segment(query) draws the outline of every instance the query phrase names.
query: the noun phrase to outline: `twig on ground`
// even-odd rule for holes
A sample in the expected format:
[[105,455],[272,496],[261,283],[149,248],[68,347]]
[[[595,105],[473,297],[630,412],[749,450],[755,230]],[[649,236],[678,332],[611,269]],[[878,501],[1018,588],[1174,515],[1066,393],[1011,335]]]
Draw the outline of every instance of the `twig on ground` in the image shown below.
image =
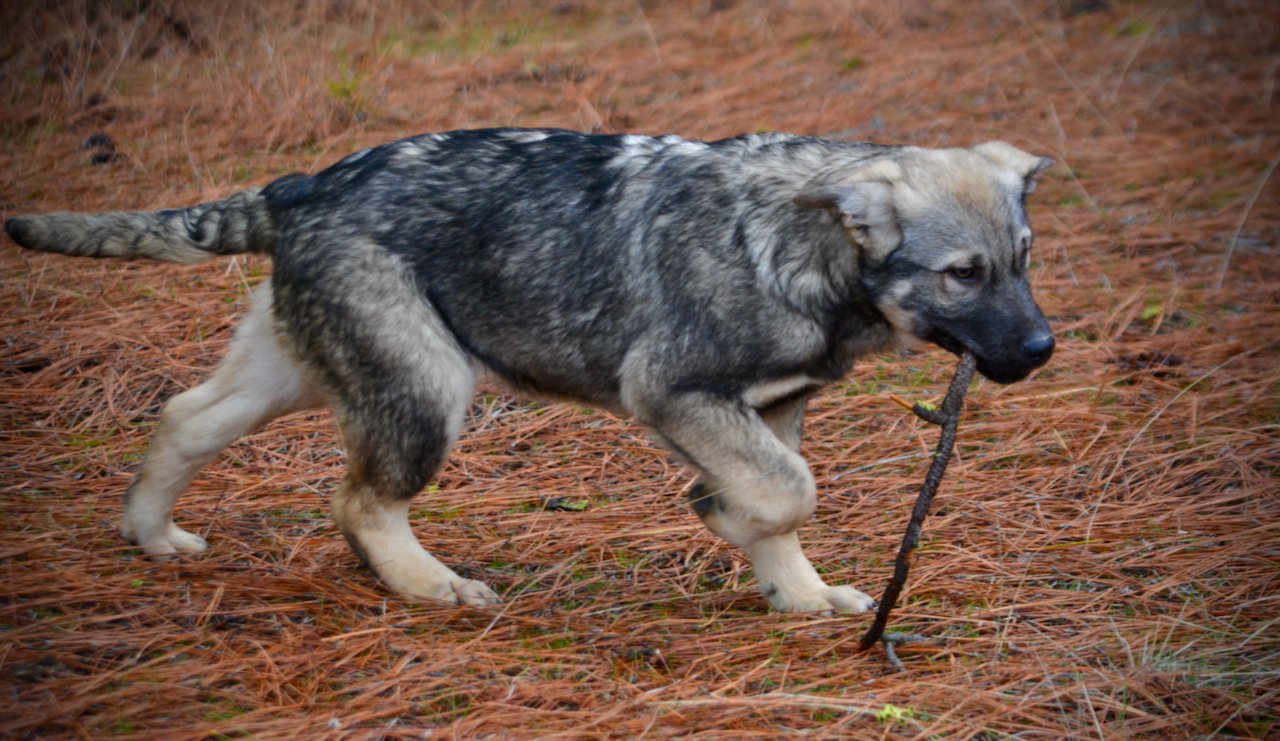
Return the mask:
[[897,671],[906,671],[906,666],[896,654],[894,646],[925,642],[929,642],[931,638],[905,632],[885,633],[880,639],[890,663]]
[[911,406],[912,411],[920,418],[942,427],[940,439],[916,502],[903,540],[895,561],[894,573],[880,600],[875,620],[860,642],[858,650],[865,651],[878,641],[883,644],[890,662],[899,670],[904,669],[892,646],[925,640],[917,636],[901,633],[884,635],[888,618],[905,584],[909,569],[908,558],[918,543],[922,526],[952,454],[963,400],[976,366],[976,358],[971,354],[965,352],[939,409],[917,403]]

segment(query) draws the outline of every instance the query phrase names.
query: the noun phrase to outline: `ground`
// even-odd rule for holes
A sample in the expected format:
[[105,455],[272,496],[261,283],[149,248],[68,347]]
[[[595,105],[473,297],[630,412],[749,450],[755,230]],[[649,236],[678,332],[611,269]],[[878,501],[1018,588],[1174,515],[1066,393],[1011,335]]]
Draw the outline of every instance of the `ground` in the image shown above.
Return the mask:
[[[237,257],[193,267],[71,259],[0,248],[0,737],[695,737],[1108,738],[1275,737],[1280,706],[1280,261],[1279,5],[1263,0],[1170,3],[1117,0],[946,2],[392,2],[317,0],[268,4],[132,0],[7,4],[0,11],[0,213],[169,207],[223,196],[294,170],[313,172],[363,146],[426,131],[502,124],[717,137],[766,130],[939,146],[999,139],[1058,159],[1031,200],[1038,237],[1033,283],[1060,340],[1053,362],[1021,385],[974,384],[958,445],[891,627],[932,638],[902,651],[906,671],[894,672],[880,650],[856,651],[870,618],[769,614],[743,557],[706,533],[683,500],[692,480],[633,423],[580,407],[534,403],[482,388],[462,442],[414,512],[415,530],[443,560],[506,595],[496,610],[418,604],[389,596],[351,554],[329,518],[326,498],[344,469],[339,437],[327,415],[295,415],[250,436],[204,472],[179,507],[178,522],[210,538],[208,554],[165,564],[144,559],[117,535],[123,493],[165,399],[199,382],[223,352],[250,288],[269,274],[269,262]],[[822,491],[817,515],[802,535],[830,580],[880,594],[938,432],[889,400],[937,401],[955,360],[936,350],[870,359],[812,403],[805,447]]]

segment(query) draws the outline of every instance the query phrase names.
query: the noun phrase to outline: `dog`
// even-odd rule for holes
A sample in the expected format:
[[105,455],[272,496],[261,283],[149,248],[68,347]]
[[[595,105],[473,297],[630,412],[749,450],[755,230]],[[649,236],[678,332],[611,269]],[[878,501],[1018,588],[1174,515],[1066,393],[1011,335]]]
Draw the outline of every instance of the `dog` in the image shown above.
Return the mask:
[[464,579],[423,549],[408,524],[410,501],[434,476],[460,432],[478,374],[489,373],[521,392],[584,403],[633,417],[698,474],[690,495],[693,509],[710,530],[749,555],[762,594],[775,610],[854,613],[872,609],[876,601],[852,587],[827,585],[804,554],[796,532],[815,510],[816,481],[799,452],[806,399],[847,373],[857,358],[906,344],[930,343],[976,356],[979,373],[1000,384],[1021,380],[1050,359],[1055,339],[1027,280],[1032,243],[1024,202],[1051,161],[998,141],[939,149],[846,142],[782,134],[757,134],[705,143],[671,136],[591,135],[556,129],[485,129],[421,135],[359,151],[315,175],[293,174],[222,199],[182,209],[90,215],[59,213],[11,218],[4,230],[29,249],[75,255],[194,262],[245,251],[272,256],[272,279],[258,288],[225,360],[207,382],[172,399],[125,501],[122,534],[152,556],[201,551],[207,542],[173,523],[174,502],[199,470],[235,439],[285,413],[328,405],[340,424],[350,465],[331,502],[336,523],[360,559],[397,594],[475,605],[498,602],[498,595],[482,582]]

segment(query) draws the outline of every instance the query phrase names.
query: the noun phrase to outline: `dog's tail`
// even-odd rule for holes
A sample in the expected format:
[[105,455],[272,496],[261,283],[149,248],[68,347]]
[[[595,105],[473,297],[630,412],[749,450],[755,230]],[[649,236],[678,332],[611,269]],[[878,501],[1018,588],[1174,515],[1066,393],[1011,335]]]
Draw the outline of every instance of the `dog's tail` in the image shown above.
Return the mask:
[[124,212],[85,214],[64,212],[14,217],[5,222],[4,229],[14,241],[29,249],[77,256],[143,258],[182,263],[200,262],[221,255],[250,252],[269,253],[273,249],[277,233],[261,188],[253,188],[222,199],[185,208],[145,212]]

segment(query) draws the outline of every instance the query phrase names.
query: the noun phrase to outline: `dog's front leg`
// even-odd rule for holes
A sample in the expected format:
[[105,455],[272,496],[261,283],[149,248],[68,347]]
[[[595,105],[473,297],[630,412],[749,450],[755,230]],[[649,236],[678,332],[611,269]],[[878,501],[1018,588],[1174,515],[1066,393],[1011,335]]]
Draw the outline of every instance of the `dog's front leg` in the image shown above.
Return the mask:
[[828,586],[821,578],[803,552],[796,531],[762,538],[744,549],[750,557],[762,591],[771,606],[780,611],[858,613],[873,609],[877,603],[872,597],[850,586]]
[[712,531],[746,552],[750,558],[762,593],[775,610],[855,613],[871,609],[876,603],[870,596],[850,587],[827,586],[802,551],[796,531],[813,513],[816,503],[816,485],[808,467],[798,452],[800,409],[767,410],[764,415],[739,402],[707,395],[690,394],[666,400],[651,418],[660,435],[703,473],[690,495],[695,511]]
[[[748,551],[758,576],[763,571],[773,573],[772,584],[807,584],[809,588],[792,590],[791,595],[765,595],[776,609],[798,611],[823,611],[830,609],[844,613],[855,613],[875,609],[876,601],[867,594],[848,586],[827,587],[802,551],[797,532],[793,532],[760,541]],[[774,434],[791,450],[799,454],[807,395],[780,402],[759,410],[761,418]],[[790,607],[780,606],[779,602],[790,601]],[[814,606],[805,606],[807,601]]]

